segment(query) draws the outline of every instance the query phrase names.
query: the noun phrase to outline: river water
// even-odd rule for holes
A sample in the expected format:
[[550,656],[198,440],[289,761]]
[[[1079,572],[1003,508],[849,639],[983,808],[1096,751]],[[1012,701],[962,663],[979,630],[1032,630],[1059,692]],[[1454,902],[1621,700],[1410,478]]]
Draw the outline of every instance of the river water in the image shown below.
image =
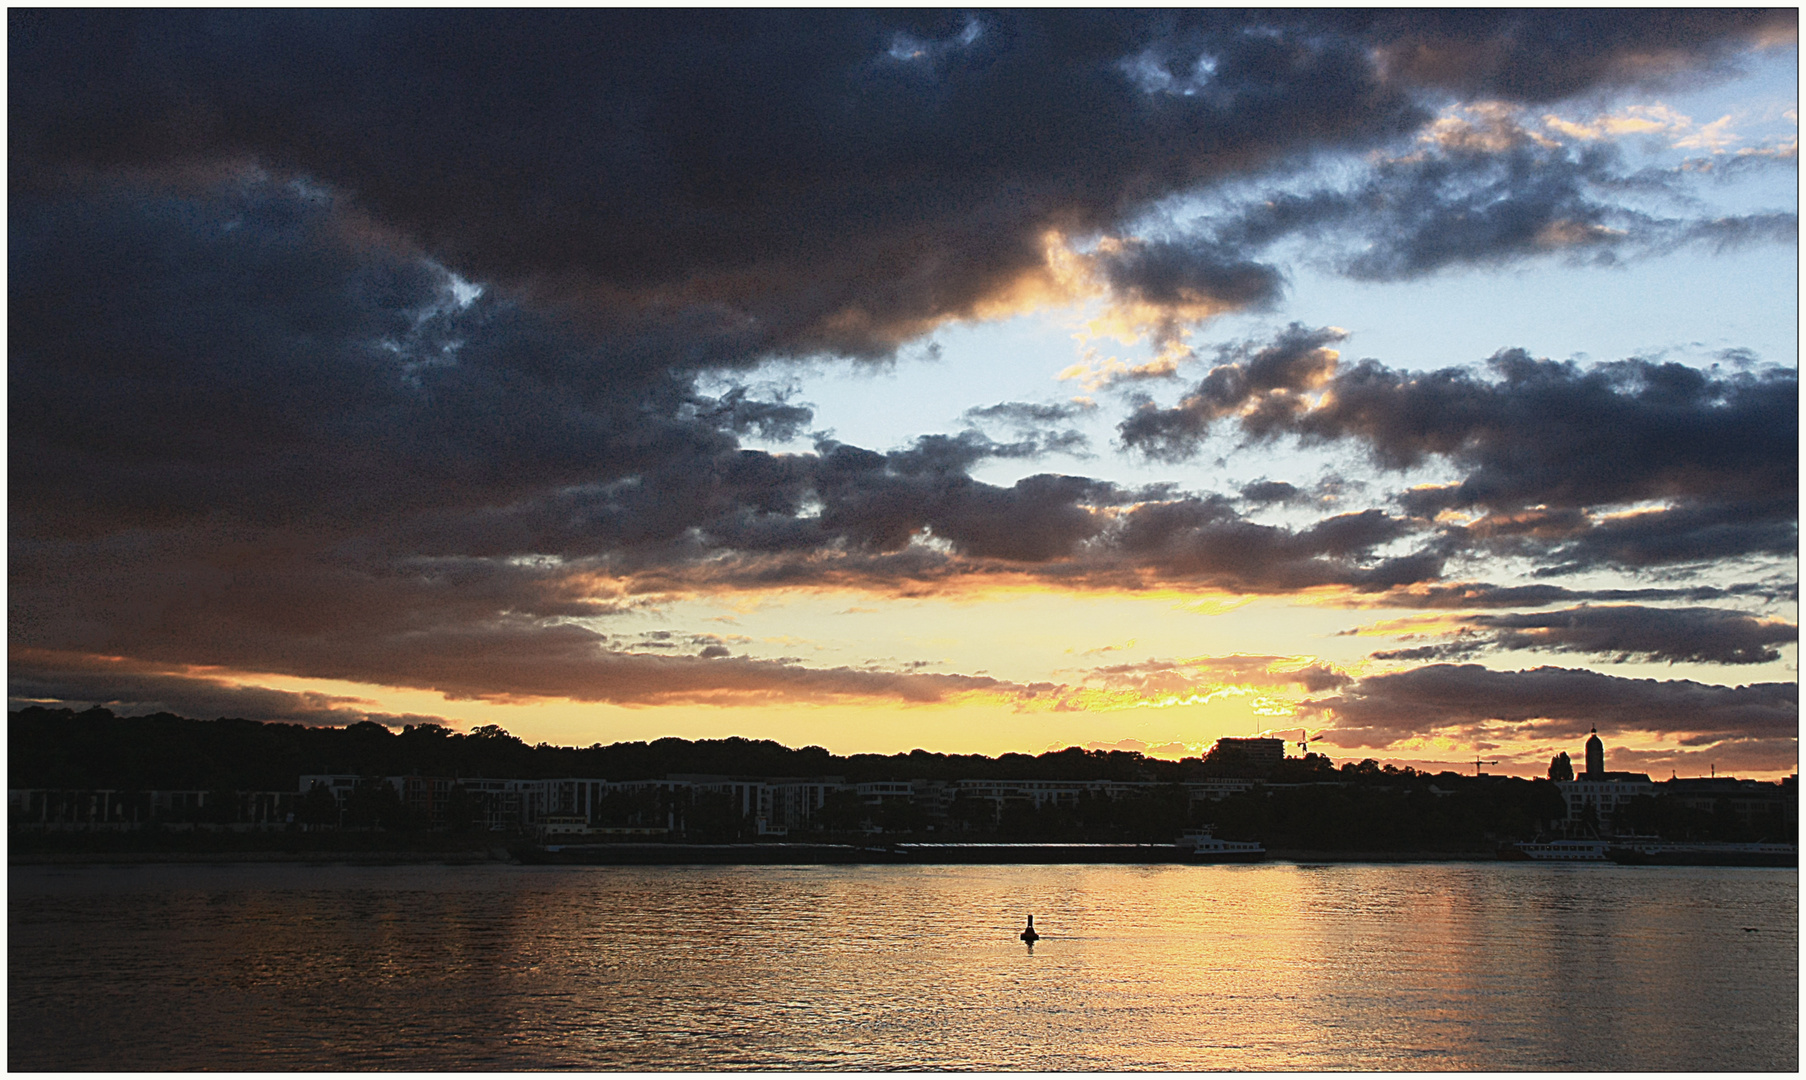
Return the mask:
[[[9,1069],[778,1069],[1797,1070],[1799,1062],[1797,870],[1489,864],[1274,865],[1253,866],[631,867],[197,865],[14,867],[9,872]],[[1031,951],[1016,938],[1028,912],[1043,936]]]

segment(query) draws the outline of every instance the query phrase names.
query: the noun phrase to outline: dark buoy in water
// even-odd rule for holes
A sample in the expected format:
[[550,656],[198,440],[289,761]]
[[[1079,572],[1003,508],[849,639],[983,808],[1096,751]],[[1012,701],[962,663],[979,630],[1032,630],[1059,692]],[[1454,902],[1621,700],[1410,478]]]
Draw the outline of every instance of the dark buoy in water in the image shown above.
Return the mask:
[[1033,916],[1029,915],[1026,929],[1019,935],[1021,939],[1031,947],[1038,939],[1040,935],[1035,930],[1033,924]]

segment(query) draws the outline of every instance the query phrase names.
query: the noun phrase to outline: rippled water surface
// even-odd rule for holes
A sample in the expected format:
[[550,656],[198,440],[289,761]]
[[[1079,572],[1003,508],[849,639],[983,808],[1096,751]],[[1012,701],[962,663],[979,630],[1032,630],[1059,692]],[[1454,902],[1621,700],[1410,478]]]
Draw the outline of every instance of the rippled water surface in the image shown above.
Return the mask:
[[[895,1068],[1068,1069],[1798,1069],[1797,871],[1501,864],[1269,866],[1240,867],[372,867],[271,865],[12,868],[9,873],[8,1067],[15,1069]],[[1031,953],[1014,936],[1030,911],[1044,936]]]

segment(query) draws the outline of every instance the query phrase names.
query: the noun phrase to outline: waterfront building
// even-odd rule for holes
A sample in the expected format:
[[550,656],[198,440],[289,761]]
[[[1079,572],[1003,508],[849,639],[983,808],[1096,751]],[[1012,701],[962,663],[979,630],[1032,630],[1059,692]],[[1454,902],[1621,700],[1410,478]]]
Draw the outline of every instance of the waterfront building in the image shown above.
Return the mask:
[[762,793],[764,782],[761,778],[742,776],[672,773],[664,781],[629,781],[619,782],[613,785],[617,790],[646,785],[665,785],[664,790],[674,792],[680,789],[710,795],[725,795],[742,818],[757,819],[765,810],[765,800]]
[[389,778],[388,783],[396,788],[403,806],[419,821],[425,822],[432,829],[446,826],[446,813],[454,780],[446,777],[424,777],[417,775]]
[[252,831],[285,828],[294,821],[294,793],[255,791],[72,789],[21,788],[8,790],[9,827],[35,831],[132,831],[153,826],[177,829],[195,828]]
[[808,825],[825,804],[829,793],[848,789],[845,777],[775,778],[763,784],[759,832],[777,836]]
[[1213,748],[1216,751],[1240,753],[1252,765],[1263,770],[1270,770],[1276,767],[1285,759],[1285,741],[1281,739],[1261,737],[1253,738],[1230,738],[1218,739]]
[[1587,823],[1590,810],[1592,820],[1602,834],[1610,834],[1614,815],[1636,797],[1654,795],[1656,787],[1646,774],[1614,773],[1591,778],[1557,783],[1568,809],[1567,820],[1570,827],[1578,829]]
[[1649,776],[1641,773],[1609,772],[1604,768],[1604,746],[1594,726],[1584,747],[1585,770],[1578,779],[1555,781],[1567,807],[1567,825],[1571,831],[1584,831],[1590,827],[1605,835],[1611,834],[1613,817],[1635,797],[1654,795],[1656,788]]
[[[375,786],[389,806],[400,806],[410,827],[448,828],[456,806],[459,825],[500,832],[569,834],[578,829],[626,834],[682,832],[685,809],[706,798],[749,824],[756,835],[777,836],[814,827],[833,796],[850,794],[878,820],[888,811],[909,811],[929,829],[947,825],[957,801],[987,803],[996,818],[1012,803],[1035,809],[1076,806],[1084,799],[1119,800],[1147,795],[1161,788],[1182,791],[1191,803],[1213,802],[1255,790],[1266,782],[1254,778],[1212,777],[1174,783],[1149,780],[1085,779],[1005,779],[848,781],[844,776],[774,777],[689,774],[615,781],[591,777],[525,778],[406,775],[381,777],[346,773],[301,774],[294,790],[285,792],[145,791],[15,789],[9,792],[10,819],[15,826],[61,829],[136,829],[152,822],[227,824],[233,829],[343,826],[357,796]],[[318,803],[321,794],[330,796],[338,817]]]

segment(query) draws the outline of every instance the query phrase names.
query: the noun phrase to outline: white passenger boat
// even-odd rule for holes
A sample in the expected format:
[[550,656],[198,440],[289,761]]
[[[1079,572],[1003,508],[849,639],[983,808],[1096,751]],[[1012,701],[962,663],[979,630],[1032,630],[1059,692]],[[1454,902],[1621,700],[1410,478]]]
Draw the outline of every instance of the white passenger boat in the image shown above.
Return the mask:
[[1224,840],[1213,836],[1209,827],[1201,829],[1187,830],[1176,843],[1179,849],[1190,861],[1207,862],[1252,862],[1264,860],[1267,854],[1264,846],[1257,842]]
[[1541,861],[1610,862],[1607,841],[1595,839],[1557,839],[1546,841],[1522,842],[1514,845],[1524,858]]

